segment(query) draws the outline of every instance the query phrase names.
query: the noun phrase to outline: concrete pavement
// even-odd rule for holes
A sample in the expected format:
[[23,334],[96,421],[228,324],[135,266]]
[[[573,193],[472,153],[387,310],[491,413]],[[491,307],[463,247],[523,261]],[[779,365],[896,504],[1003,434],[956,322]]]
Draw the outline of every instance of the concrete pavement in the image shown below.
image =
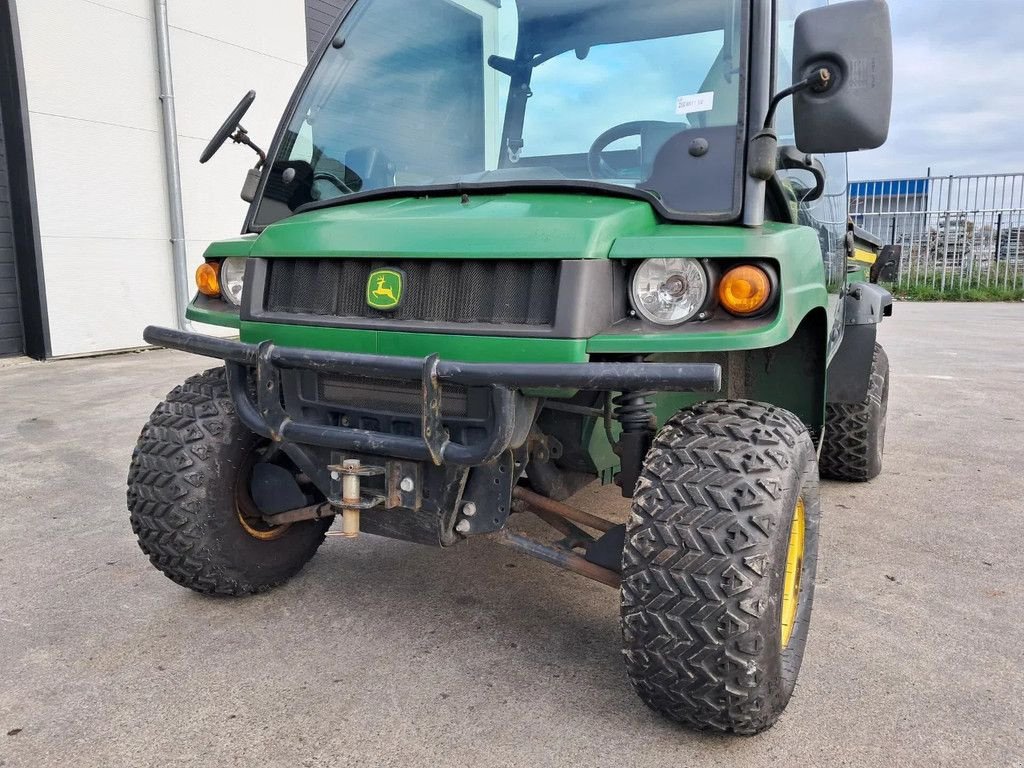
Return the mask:
[[[124,482],[132,446],[147,415],[164,393],[208,361],[164,351],[81,360],[7,365],[0,374],[0,766],[507,766],[1024,765],[1024,446],[1024,305],[900,305],[881,331],[893,371],[885,473],[870,485],[825,484],[821,565],[811,636],[798,690],[783,720],[769,732],[747,740],[693,735],[661,720],[633,696],[620,661],[616,592],[481,541],[442,551],[382,539],[330,540],[299,578],[270,595],[240,600],[207,599],[180,589],[152,568],[135,543],[125,511]],[[611,489],[588,489],[576,502],[608,516],[624,515],[624,504]]]

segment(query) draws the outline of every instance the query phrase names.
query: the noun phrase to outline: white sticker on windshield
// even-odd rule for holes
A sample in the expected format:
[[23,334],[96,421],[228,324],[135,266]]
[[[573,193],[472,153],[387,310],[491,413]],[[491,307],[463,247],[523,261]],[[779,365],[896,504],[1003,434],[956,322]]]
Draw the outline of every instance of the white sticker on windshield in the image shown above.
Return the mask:
[[703,112],[712,111],[714,107],[714,92],[706,92],[698,94],[678,97],[676,104],[676,115],[682,115]]

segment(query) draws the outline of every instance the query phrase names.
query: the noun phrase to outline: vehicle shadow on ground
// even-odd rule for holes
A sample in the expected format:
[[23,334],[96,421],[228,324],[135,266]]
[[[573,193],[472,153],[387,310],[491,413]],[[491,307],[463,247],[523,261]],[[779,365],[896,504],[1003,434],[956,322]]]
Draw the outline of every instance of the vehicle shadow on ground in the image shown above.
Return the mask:
[[[623,727],[638,747],[653,738],[678,748],[692,747],[710,755],[735,750],[735,742],[717,734],[697,734],[672,723],[645,707],[632,690],[622,662],[618,591],[515,553],[489,540],[472,540],[445,550],[365,535],[354,541],[329,538],[307,568],[289,584],[269,594],[241,600],[221,600],[183,594],[165,619],[244,635],[252,660],[277,657],[307,631],[317,642],[300,650],[304,657],[298,664],[317,666],[317,679],[326,684],[346,679],[346,689],[399,686],[402,711],[412,718],[464,717],[465,708],[519,717],[508,728],[542,717],[572,727],[581,722],[596,732],[620,733]],[[518,519],[513,527],[543,537],[545,528]],[[342,707],[341,702],[329,699],[328,708]],[[323,644],[332,631],[338,641]]]
[[345,550],[352,542],[328,541],[310,570],[291,589],[312,590],[333,601],[338,610],[345,610],[346,603],[360,605],[366,601],[398,619],[394,632],[403,633],[402,619],[414,615],[420,622],[437,623],[446,635],[464,635],[467,642],[480,635],[509,643],[510,651],[522,650],[523,662],[586,667],[593,675],[622,677],[618,620],[618,591],[514,553],[495,543],[483,540],[469,541],[446,550],[365,537],[364,547],[378,552],[368,557]]
[[[327,626],[336,628],[339,649],[353,633],[360,634],[365,619],[388,647],[388,654],[405,655],[411,663],[428,663],[439,677],[484,691],[501,673],[544,683],[547,689],[565,682],[567,698],[596,695],[608,702],[608,717],[629,713],[676,730],[645,708],[633,694],[622,663],[618,591],[515,553],[493,542],[477,538],[445,550],[365,535],[353,541],[330,537],[307,568],[289,584],[269,594],[242,600],[211,600],[197,595],[174,603],[181,622],[244,625],[257,615],[267,631],[306,625],[322,640]],[[518,519],[513,527],[544,537],[544,528]],[[251,640],[271,653],[275,635],[262,633]],[[325,675],[335,666],[332,655],[324,650]],[[474,666],[488,659],[494,670]],[[366,664],[382,664],[378,658],[368,658]]]

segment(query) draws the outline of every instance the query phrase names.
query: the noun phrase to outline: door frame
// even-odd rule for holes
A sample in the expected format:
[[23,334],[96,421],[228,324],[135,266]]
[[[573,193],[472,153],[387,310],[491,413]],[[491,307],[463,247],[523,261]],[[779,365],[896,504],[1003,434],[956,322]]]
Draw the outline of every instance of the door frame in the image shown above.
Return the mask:
[[18,21],[14,0],[0,0],[0,106],[2,110],[11,200],[16,266],[25,354],[37,359],[48,359],[52,353],[45,290],[29,121]]

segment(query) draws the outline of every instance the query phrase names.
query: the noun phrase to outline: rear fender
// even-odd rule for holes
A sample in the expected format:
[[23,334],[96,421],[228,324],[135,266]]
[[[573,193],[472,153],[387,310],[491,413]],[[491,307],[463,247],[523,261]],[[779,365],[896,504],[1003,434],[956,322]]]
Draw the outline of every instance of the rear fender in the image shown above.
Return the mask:
[[884,317],[892,316],[893,298],[889,292],[880,286],[868,283],[858,283],[851,286],[845,300],[845,324],[842,342],[829,364],[828,371],[826,400],[833,403],[861,403],[867,396],[878,326]]

